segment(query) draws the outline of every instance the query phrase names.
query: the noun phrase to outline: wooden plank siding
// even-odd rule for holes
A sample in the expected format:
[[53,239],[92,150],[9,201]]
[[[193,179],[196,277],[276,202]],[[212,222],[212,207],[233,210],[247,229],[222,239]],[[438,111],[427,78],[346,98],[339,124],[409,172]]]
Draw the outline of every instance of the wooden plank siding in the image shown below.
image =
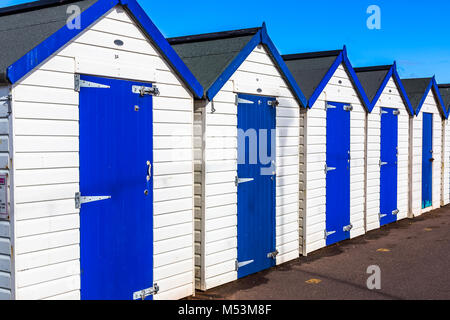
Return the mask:
[[372,112],[368,116],[368,125],[367,164],[366,168],[367,172],[367,183],[366,192],[367,196],[366,211],[366,232],[380,227],[380,179],[381,141],[380,137],[381,131],[381,108],[392,108],[397,109],[401,112],[398,116],[398,176],[397,181],[398,189],[397,200],[399,213],[397,217],[398,220],[403,219],[408,217],[409,207],[408,199],[409,195],[408,191],[409,185],[409,120],[410,116],[402,99],[399,91],[392,77],[384,89]]
[[[442,119],[441,114],[438,108],[438,103],[431,89],[426,98],[419,115],[415,117],[411,120],[412,124],[412,161],[410,175],[412,177],[411,190],[411,216],[419,216],[424,213],[441,207],[441,175],[442,165],[441,161],[442,153]],[[423,112],[433,113],[433,155],[434,159],[432,171],[432,205],[430,208],[422,209],[422,144]]]
[[261,95],[276,96],[280,103],[277,109],[276,121],[277,125],[277,154],[276,219],[276,247],[279,252],[276,263],[280,264],[299,257],[299,168],[299,105],[264,47],[258,46],[242,64],[212,101],[207,103],[204,108],[203,123],[204,144],[202,173],[196,172],[199,178],[202,174],[202,199],[198,201],[202,206],[201,221],[197,220],[196,242],[200,255],[196,257],[197,289],[206,290],[237,279],[235,264],[237,257],[237,188],[235,184],[235,178],[237,174],[237,116],[236,93],[258,94],[259,83],[270,84],[264,86]]
[[[12,239],[13,233],[12,226],[9,215],[6,217],[0,217],[0,300],[8,300],[12,298],[14,290],[13,283],[13,266],[12,252],[11,248],[13,243]],[[0,101],[0,174],[8,174],[8,201],[10,200],[11,193],[9,192],[10,188],[9,188],[11,180],[10,173],[11,164],[10,157],[12,147],[10,143],[11,131],[12,130],[10,112],[10,103],[7,99],[10,94],[10,88],[5,86],[0,88],[0,97],[5,101]],[[8,212],[11,213],[11,207],[9,202],[8,205]]]
[[[193,217],[193,97],[171,69],[168,64],[124,11],[117,6],[16,85],[13,89],[14,109],[15,184],[16,258],[17,299],[80,299],[80,225],[79,212],[74,205],[74,194],[79,191],[79,141],[78,94],[74,89],[74,74],[78,73],[148,82],[154,81],[162,94],[153,100],[154,134],[154,281],[161,289],[154,299],[178,299],[194,294]],[[120,38],[125,44],[121,47],[114,46],[114,40]]]
[[450,203],[450,123],[446,118],[444,121],[443,119],[442,136],[442,143],[443,147],[442,154],[442,173],[441,178],[442,176],[441,187],[441,205],[444,206]]
[[326,241],[324,234],[326,227],[326,176],[324,170],[326,163],[326,101],[348,103],[353,106],[350,116],[350,129],[351,133],[350,142],[351,165],[350,178],[350,221],[353,227],[350,233],[352,239],[365,233],[364,213],[365,207],[365,142],[366,112],[349,77],[342,64],[341,64],[335,72],[317,100],[312,107],[306,114],[306,218],[304,223],[305,231],[305,254],[310,253],[326,246]]

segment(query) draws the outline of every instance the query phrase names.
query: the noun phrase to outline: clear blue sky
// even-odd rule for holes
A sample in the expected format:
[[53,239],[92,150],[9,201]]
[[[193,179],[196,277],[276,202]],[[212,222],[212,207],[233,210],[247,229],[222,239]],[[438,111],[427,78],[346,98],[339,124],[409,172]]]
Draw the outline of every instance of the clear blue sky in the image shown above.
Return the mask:
[[[446,0],[288,0],[281,1],[267,0],[243,0],[211,1],[199,0],[190,1],[182,0],[168,0],[160,1],[138,0],[164,35],[168,37],[259,26],[265,21],[270,35],[282,54],[338,49],[346,44],[352,62],[355,67],[382,64],[389,64],[396,60],[402,77],[425,77],[435,75],[439,83],[450,83],[450,1]],[[381,10],[381,30],[368,30],[366,23],[369,16],[366,11],[370,5],[378,5]],[[0,7],[27,2],[31,0],[0,0]]]

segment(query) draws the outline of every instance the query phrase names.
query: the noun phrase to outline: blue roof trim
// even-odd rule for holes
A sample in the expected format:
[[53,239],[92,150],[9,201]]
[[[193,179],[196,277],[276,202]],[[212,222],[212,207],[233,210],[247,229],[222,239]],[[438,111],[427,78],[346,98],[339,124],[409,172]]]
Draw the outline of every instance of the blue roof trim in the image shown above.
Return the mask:
[[259,44],[263,44],[268,50],[278,68],[293,91],[294,95],[303,107],[307,107],[307,99],[301,91],[297,83],[288,69],[287,66],[267,33],[265,22],[262,27],[241,51],[214,83],[207,92],[206,96],[209,101],[212,101],[213,99],[231,77],[252,52]]
[[441,112],[441,113],[446,119],[448,118],[448,114],[446,110],[445,111],[445,106],[442,98],[436,81],[434,76],[433,76],[421,100],[415,113],[417,117],[420,112],[422,107],[430,90],[433,90],[434,93],[439,103],[438,109],[439,108]]
[[307,100],[298,85],[280,54],[278,50],[268,35],[265,23],[264,22],[262,30],[262,43],[266,45],[273,58],[276,62],[281,72],[285,79],[289,84],[294,93],[298,100],[302,105],[305,109],[307,106]]
[[245,60],[251,53],[257,45],[261,43],[261,29],[255,35],[249,42],[241,51],[233,61],[229,64],[225,70],[211,86],[207,92],[206,91],[206,96],[209,101],[212,101],[213,99],[231,77]]
[[204,89],[195,77],[162,34],[136,0],[120,0],[120,3],[128,9],[128,10],[141,26],[147,34],[153,41],[172,66],[184,80],[184,81],[195,95],[199,98],[203,97]]
[[318,98],[328,83],[339,66],[343,61],[343,56],[342,52],[341,52],[323,78],[316,89],[315,89],[308,102],[308,108],[312,108]]
[[355,85],[357,93],[358,93],[364,107],[365,107],[366,111],[371,112],[373,108],[356,74],[347,56],[347,51],[345,45],[342,53],[343,57],[343,61],[350,75],[351,80],[352,80],[354,85]]
[[99,1],[94,4],[83,12],[80,19],[81,25],[81,29],[69,29],[65,26],[45,40],[13,64],[7,68],[7,76],[10,82],[14,84],[29,72],[35,68],[55,52],[60,49],[70,40],[77,36],[106,12],[119,3],[119,0],[114,0],[110,1]]
[[394,62],[394,64],[392,68],[393,72],[393,77],[399,89],[404,102],[406,104],[407,108],[408,111],[411,116],[414,116],[415,115],[413,107],[409,99],[405,89],[403,85],[400,77],[398,73],[397,68],[396,62]]
[[145,12],[139,5],[136,0],[99,0],[81,14],[81,28],[70,30],[65,26],[56,32],[33,49],[13,64],[8,67],[7,74],[9,81],[14,84],[74,38],[77,36],[103,15],[115,6],[120,4],[124,6],[128,11],[137,21],[175,70],[181,77],[185,83],[197,97],[202,97],[204,91],[202,87],[187,67],[182,61],[164,37]]
[[371,103],[371,111],[372,111],[379,99],[382,93],[393,73],[393,67],[392,65],[388,72],[378,90],[375,96],[370,103]]

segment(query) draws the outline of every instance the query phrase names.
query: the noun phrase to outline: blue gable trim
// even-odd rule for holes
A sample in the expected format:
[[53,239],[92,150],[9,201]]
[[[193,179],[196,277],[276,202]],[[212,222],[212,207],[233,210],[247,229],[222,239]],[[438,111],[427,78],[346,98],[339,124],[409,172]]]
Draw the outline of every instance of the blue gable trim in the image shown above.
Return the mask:
[[99,0],[81,14],[81,28],[70,30],[65,26],[56,32],[33,49],[13,64],[8,67],[7,74],[9,81],[14,84],[74,38],[85,30],[103,15],[115,6],[119,4],[123,5],[139,24],[156,45],[162,54],[165,57],[187,85],[197,97],[203,97],[203,89],[199,83],[153,23],[145,12],[135,0]]
[[274,60],[276,65],[294,93],[294,95],[304,108],[307,104],[307,100],[301,91],[278,51],[269,36],[265,24],[262,27],[241,51],[214,83],[207,92],[206,95],[209,101],[212,101],[217,94],[252,52],[258,44],[263,44],[267,49]]
[[430,90],[433,90],[433,92],[438,101],[438,107],[441,112],[442,116],[447,119],[448,115],[442,98],[436,81],[434,76],[433,76],[419,104],[415,114],[417,116],[421,110],[422,107]]
[[394,62],[393,69],[393,76],[396,83],[399,89],[404,102],[406,104],[407,108],[408,111],[411,116],[414,116],[414,110],[412,105],[409,99],[405,89],[403,85],[397,70],[396,62]]
[[306,108],[307,106],[307,100],[292,75],[280,54],[278,50],[268,35],[265,23],[264,22],[262,30],[262,42],[268,49],[279,68],[286,81],[287,81],[301,105]]
[[231,77],[250,54],[254,49],[257,45],[261,43],[261,29],[255,35],[249,42],[241,51],[233,61],[229,64],[225,70],[211,86],[207,92],[206,95],[209,101],[212,101],[213,99]]
[[320,95],[326,86],[341,63],[343,63],[350,77],[350,79],[355,86],[357,92],[359,96],[362,101],[362,104],[365,108],[368,113],[372,110],[371,105],[353,68],[347,56],[345,45],[344,48],[336,59],[311,96],[308,102],[308,107],[311,108],[317,100]]

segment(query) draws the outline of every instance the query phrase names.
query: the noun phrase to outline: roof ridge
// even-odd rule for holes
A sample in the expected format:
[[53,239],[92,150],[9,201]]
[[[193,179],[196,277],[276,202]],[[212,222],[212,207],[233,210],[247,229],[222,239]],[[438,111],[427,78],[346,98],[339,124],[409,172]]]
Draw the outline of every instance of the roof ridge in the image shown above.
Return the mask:
[[362,72],[379,71],[384,71],[389,70],[391,69],[393,65],[377,65],[379,66],[374,66],[360,67],[354,68],[355,72]]
[[286,60],[295,60],[300,59],[317,58],[322,57],[337,56],[344,50],[340,49],[338,50],[320,51],[314,52],[302,53],[292,54],[282,55],[283,59]]
[[27,3],[0,8],[0,16],[10,15],[42,9],[50,7],[63,5],[79,1],[81,0],[38,0],[40,1],[35,1]]
[[256,28],[250,28],[233,30],[217,32],[192,35],[176,37],[168,38],[167,37],[167,41],[172,45],[188,43],[206,41],[224,39],[237,37],[254,35],[263,28],[258,27]]

